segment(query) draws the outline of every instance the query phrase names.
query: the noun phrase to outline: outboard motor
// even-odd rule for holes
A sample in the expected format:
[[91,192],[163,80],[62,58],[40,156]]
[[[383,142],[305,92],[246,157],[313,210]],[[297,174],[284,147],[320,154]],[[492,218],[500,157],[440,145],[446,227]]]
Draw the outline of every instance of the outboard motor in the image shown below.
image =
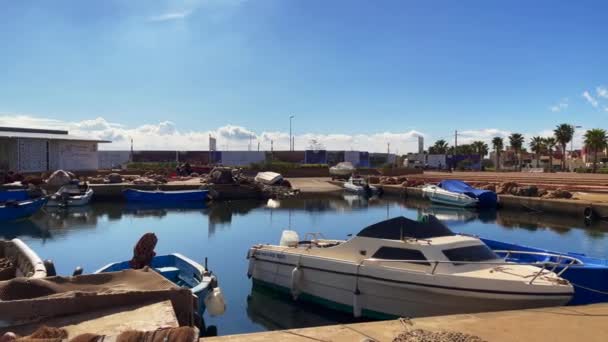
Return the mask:
[[47,276],[55,276],[57,275],[53,260],[47,259],[43,262],[47,272]]
[[365,195],[367,198],[372,197],[373,193],[372,189],[371,188],[368,184],[365,184],[364,189]]

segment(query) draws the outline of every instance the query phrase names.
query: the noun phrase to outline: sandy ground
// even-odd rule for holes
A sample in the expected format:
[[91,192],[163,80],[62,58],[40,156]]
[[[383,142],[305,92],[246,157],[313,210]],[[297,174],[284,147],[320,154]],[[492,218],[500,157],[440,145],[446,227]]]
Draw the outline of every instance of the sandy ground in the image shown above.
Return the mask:
[[288,178],[289,182],[291,183],[293,188],[299,189],[303,193],[324,193],[339,192],[343,190],[341,187],[328,183],[331,179],[327,177],[316,177],[314,178]]
[[415,319],[411,320],[411,325],[402,323],[398,320],[310,328],[206,338],[203,340],[210,342],[229,342],[288,341],[333,341],[338,342],[371,340],[372,341],[391,342],[394,337],[408,329],[416,329],[454,331],[475,335],[487,341],[507,342],[526,341],[547,341],[556,342],[567,341],[604,342],[608,340],[608,304],[598,304],[586,306],[546,308],[503,312],[445,316]]

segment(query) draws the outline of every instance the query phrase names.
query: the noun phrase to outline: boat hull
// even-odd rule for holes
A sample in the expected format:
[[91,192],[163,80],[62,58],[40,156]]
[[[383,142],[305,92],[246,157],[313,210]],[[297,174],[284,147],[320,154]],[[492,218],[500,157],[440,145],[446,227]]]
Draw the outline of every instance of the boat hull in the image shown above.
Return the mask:
[[207,200],[208,190],[195,190],[173,191],[147,191],[131,189],[127,189],[122,192],[127,201],[136,202],[167,202],[171,203],[182,202],[193,202],[197,201],[201,202]]
[[10,189],[8,190],[0,191],[0,202],[13,201],[23,201],[29,199],[29,196],[27,190],[23,189]]
[[[399,281],[367,276],[358,276],[341,271],[332,270],[332,266],[320,267],[298,266],[297,299],[314,302],[335,309],[350,312],[355,316],[365,316],[370,318],[419,317],[531,308],[563,305],[570,300],[571,294],[510,293],[505,291],[464,290],[444,286],[422,285],[405,281]],[[294,264],[250,258],[251,275],[256,283],[273,287],[294,294]],[[342,265],[341,270],[348,269]]]
[[434,203],[452,206],[461,207],[474,207],[478,205],[478,201],[465,195],[450,192],[433,186],[434,187],[423,188],[423,195],[428,198]]
[[[196,296],[198,305],[198,313],[202,316],[206,310],[206,306],[204,300],[217,283],[215,276],[207,275],[203,266],[180,254],[175,253],[166,255],[156,256],[152,259],[150,266],[163,276],[177,285],[191,289],[192,293]],[[114,272],[131,269],[129,261],[108,264],[95,272],[96,273]]]
[[[579,259],[585,264],[581,267],[569,267],[565,272],[561,274],[561,277],[571,282],[575,289],[573,298],[567,305],[583,305],[597,303],[608,302],[608,260],[588,257],[581,254],[555,252],[527,246],[523,246],[489,239],[481,238],[481,240],[493,250],[506,250],[556,254]],[[533,262],[559,262],[556,257],[548,258],[542,255],[534,255],[530,254],[520,255],[514,255],[507,260],[514,262],[530,263]],[[557,267],[555,272],[560,272],[565,268],[563,267]]]
[[47,198],[38,198],[38,199],[22,201],[11,204],[5,204],[0,206],[0,221],[11,221],[26,218],[31,216],[41,209],[47,202]]
[[94,193],[92,189],[88,189],[83,195],[71,196],[64,201],[59,195],[52,196],[48,201],[47,206],[50,207],[68,207],[83,206],[89,204],[92,198]]

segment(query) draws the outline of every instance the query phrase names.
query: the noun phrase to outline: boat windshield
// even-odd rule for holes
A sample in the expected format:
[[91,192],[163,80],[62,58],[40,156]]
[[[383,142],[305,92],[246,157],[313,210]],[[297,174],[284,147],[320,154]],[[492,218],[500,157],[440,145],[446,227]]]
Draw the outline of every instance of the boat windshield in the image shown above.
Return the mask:
[[[490,248],[485,245],[474,245],[476,246],[471,246],[448,249],[442,251],[445,256],[457,266],[459,265],[463,265],[467,262],[479,262],[496,260],[501,258],[493,252]],[[459,263],[464,261],[465,263]]]

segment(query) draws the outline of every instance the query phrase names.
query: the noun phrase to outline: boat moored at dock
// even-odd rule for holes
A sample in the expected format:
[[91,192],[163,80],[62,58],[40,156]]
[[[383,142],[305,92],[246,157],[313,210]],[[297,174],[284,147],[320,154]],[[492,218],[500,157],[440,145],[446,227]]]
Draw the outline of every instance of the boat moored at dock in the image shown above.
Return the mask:
[[598,258],[590,257],[584,254],[568,252],[566,253],[547,250],[489,239],[481,238],[481,240],[497,254],[507,259],[507,261],[519,263],[536,263],[543,264],[548,262],[556,264],[551,269],[556,272],[563,278],[569,281],[574,287],[574,296],[568,305],[579,305],[608,302],[608,260]]
[[427,185],[422,188],[423,197],[430,199],[434,203],[459,207],[476,207],[478,204],[478,200],[469,196],[465,194],[461,194],[449,191],[442,188],[436,185]]
[[50,196],[48,201],[47,206],[52,207],[68,207],[83,206],[89,204],[92,198],[94,193],[93,189],[87,186],[80,186],[76,184],[63,185],[55,194]]
[[365,316],[374,318],[399,317],[417,317],[565,305],[573,296],[573,286],[546,268],[540,268],[536,265],[507,262],[491,251],[485,244],[475,237],[456,235],[432,216],[428,216],[425,223],[398,217],[369,226],[347,241],[322,239],[317,233],[300,242],[293,232],[285,235],[280,245],[255,245],[248,251],[249,267],[248,273],[256,283],[269,286],[289,293],[295,298],[312,301],[333,308],[350,312],[356,317]]
[[11,221],[30,217],[40,210],[47,202],[47,197],[40,197],[42,198],[24,200],[22,201],[8,201],[0,204],[0,222],[5,221]]
[[382,193],[382,189],[379,188],[372,185],[369,185],[365,179],[361,177],[352,176],[343,185],[345,190],[349,192],[370,197],[374,195],[379,195]]

